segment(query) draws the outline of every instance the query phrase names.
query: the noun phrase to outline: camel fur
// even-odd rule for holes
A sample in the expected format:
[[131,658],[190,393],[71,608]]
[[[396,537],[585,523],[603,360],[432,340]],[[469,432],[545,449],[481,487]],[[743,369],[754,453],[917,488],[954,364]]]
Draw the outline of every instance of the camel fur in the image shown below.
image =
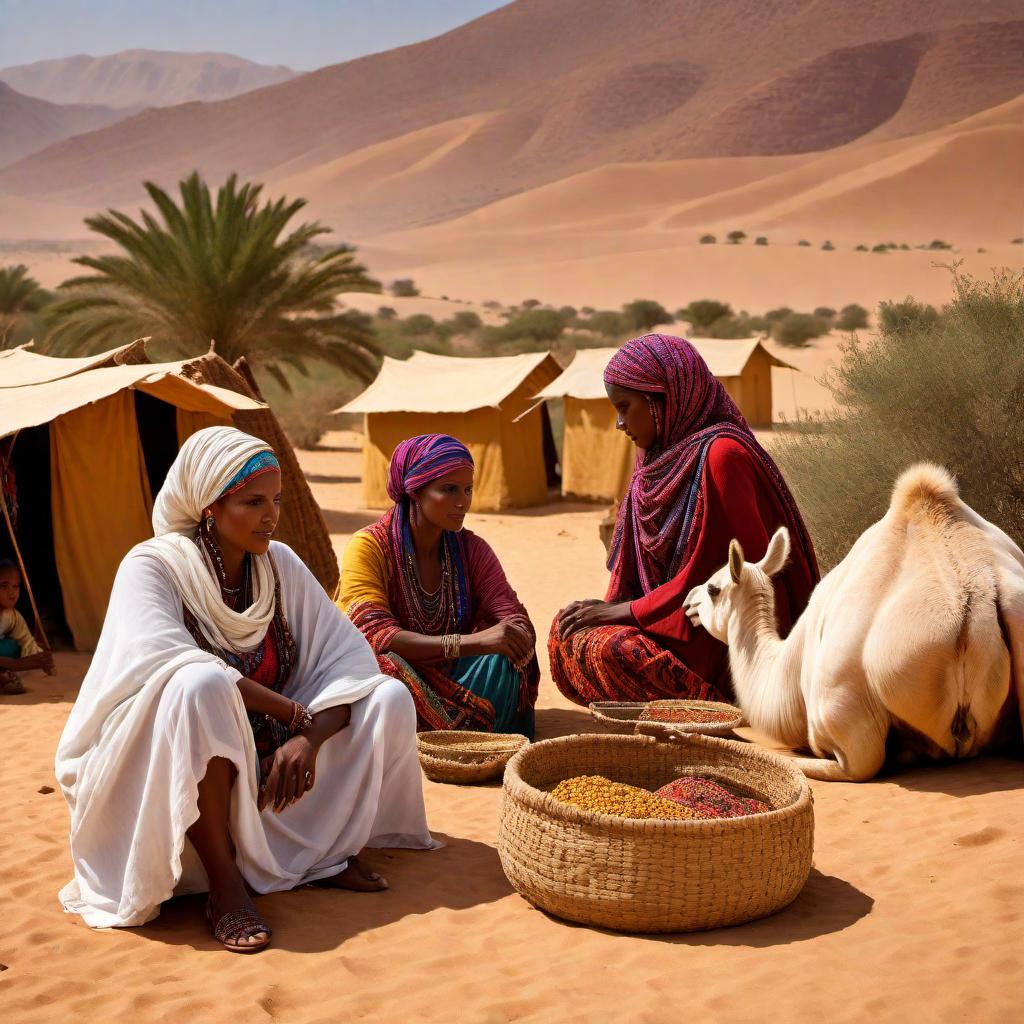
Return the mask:
[[1003,742],[1007,726],[1020,741],[1019,709],[1024,698],[1024,553],[1002,530],[982,518],[961,500],[954,480],[943,468],[926,463],[913,466],[897,480],[887,514],[859,538],[843,561],[822,579],[788,637],[781,639],[776,625],[772,577],[785,567],[791,545],[785,527],[776,531],[761,562],[747,563],[737,541],[731,543],[728,564],[685,598],[688,617],[727,645],[736,698],[751,726],[781,744],[816,755],[796,759],[807,776],[823,780],[864,781],[875,777],[889,756],[903,762],[921,757],[972,757]]

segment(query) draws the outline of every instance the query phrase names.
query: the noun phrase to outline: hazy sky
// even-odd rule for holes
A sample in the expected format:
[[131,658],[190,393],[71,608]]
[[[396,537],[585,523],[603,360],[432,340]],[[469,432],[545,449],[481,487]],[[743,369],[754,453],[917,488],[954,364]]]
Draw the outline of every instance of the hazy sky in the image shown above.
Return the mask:
[[0,67],[83,53],[97,56],[131,48],[194,51],[210,50],[233,53],[266,64],[283,64],[304,71],[432,37],[501,6],[508,0],[0,0]]

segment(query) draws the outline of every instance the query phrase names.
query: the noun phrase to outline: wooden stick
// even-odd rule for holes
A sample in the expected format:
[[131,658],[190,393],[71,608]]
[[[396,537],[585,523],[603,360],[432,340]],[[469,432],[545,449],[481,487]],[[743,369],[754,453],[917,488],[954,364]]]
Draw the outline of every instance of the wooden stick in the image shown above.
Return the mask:
[[[26,587],[35,621],[38,636],[41,640],[45,649],[50,650],[51,648],[41,620],[24,562],[17,540],[7,505],[6,497],[0,491],[0,504],[23,580]],[[7,458],[8,460],[12,457],[14,444],[19,434],[15,433],[11,441]]]

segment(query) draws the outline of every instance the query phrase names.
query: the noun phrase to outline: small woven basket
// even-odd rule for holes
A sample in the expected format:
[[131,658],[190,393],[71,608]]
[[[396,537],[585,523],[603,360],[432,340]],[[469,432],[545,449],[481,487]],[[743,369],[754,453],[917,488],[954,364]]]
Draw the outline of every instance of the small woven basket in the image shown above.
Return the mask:
[[[557,916],[588,925],[639,933],[694,931],[742,923],[774,913],[789,904],[801,890],[809,874],[813,849],[813,809],[811,792],[804,776],[783,758],[748,744],[718,738],[674,733],[670,741],[643,736],[578,735],[543,741],[518,752],[506,769],[497,849],[509,882],[532,904]],[[695,820],[630,819],[592,812],[555,800],[549,790],[562,779],[595,774],[653,791],[686,773],[706,775],[771,804],[771,811],[727,819]]]
[[[669,730],[678,732],[731,737],[735,728],[742,724],[743,718],[741,710],[731,704],[696,700],[658,700],[649,702],[594,702],[589,705],[592,716],[607,732],[623,734],[643,733],[658,734]],[[657,715],[661,711],[669,715],[673,712],[710,712],[729,716],[721,721],[660,722],[655,719],[646,722],[648,716]]]
[[514,734],[498,734],[482,732],[432,731],[417,734],[417,745],[421,766],[429,779],[439,782],[461,784],[483,783],[500,777],[511,757],[530,742],[526,736]]

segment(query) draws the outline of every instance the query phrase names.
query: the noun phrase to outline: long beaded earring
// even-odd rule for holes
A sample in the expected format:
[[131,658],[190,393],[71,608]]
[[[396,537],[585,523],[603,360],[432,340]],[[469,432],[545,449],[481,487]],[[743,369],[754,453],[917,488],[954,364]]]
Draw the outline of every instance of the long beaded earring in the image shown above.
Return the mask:
[[653,421],[656,441],[661,441],[661,429],[660,414],[656,400],[648,394],[647,399],[648,406]]

